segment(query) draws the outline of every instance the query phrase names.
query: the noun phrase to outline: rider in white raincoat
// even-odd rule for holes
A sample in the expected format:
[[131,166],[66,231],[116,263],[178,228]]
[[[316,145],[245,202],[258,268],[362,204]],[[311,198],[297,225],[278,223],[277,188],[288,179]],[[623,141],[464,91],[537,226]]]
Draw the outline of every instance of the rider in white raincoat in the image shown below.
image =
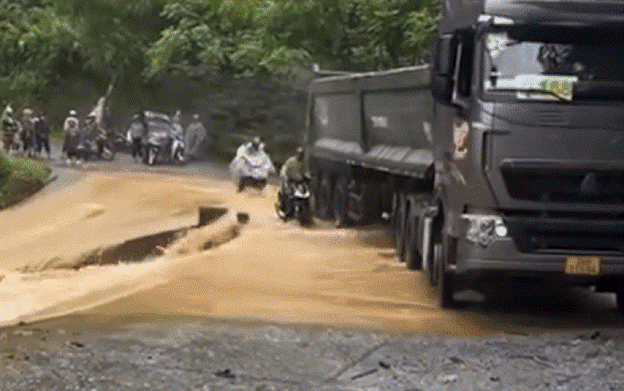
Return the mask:
[[230,168],[233,180],[237,184],[239,193],[247,186],[251,186],[262,189],[266,186],[268,175],[277,173],[269,156],[264,150],[263,146],[259,137],[255,137],[251,142],[240,146],[237,151],[237,155],[230,164]]

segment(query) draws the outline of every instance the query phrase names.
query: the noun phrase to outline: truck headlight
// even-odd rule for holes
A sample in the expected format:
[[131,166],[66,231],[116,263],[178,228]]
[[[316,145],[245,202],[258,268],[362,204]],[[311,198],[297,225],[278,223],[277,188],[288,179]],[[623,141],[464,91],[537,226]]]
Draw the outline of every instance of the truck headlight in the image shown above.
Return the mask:
[[496,215],[468,214],[464,214],[460,217],[468,222],[468,228],[466,232],[466,239],[472,243],[477,243],[483,246],[487,246],[496,238],[506,237],[508,234],[508,230],[501,217]]

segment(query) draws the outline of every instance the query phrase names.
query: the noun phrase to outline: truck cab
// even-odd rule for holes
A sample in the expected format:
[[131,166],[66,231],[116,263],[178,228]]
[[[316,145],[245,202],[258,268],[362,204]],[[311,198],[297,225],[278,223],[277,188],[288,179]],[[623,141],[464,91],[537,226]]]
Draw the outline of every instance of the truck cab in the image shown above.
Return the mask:
[[618,293],[618,305],[623,308],[624,286],[624,1],[494,0],[475,1],[457,0],[448,2],[436,46],[431,77],[431,89],[434,100],[433,128],[434,136],[434,216],[421,225],[428,241],[422,244],[423,267],[430,272],[432,284],[438,286],[442,306],[454,306],[454,293],[468,285],[484,286],[499,275],[561,279],[579,285],[595,285],[598,289]]

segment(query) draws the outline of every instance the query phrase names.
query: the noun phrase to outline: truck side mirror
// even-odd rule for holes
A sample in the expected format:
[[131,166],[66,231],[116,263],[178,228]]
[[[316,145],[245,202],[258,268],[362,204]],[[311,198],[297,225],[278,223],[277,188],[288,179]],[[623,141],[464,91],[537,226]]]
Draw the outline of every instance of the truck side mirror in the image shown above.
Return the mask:
[[435,53],[432,69],[431,84],[431,89],[433,97],[440,102],[450,104],[452,96],[454,84],[453,82],[454,68],[456,60],[457,42],[453,35],[443,35],[438,38],[436,42]]

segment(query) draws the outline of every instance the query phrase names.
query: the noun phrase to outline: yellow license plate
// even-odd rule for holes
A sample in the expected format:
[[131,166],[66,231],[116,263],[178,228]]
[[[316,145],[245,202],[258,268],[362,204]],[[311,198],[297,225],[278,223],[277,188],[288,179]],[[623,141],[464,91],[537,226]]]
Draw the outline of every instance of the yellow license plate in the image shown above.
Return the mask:
[[598,275],[600,272],[600,257],[582,256],[570,256],[566,258],[565,267],[565,274],[584,275]]

